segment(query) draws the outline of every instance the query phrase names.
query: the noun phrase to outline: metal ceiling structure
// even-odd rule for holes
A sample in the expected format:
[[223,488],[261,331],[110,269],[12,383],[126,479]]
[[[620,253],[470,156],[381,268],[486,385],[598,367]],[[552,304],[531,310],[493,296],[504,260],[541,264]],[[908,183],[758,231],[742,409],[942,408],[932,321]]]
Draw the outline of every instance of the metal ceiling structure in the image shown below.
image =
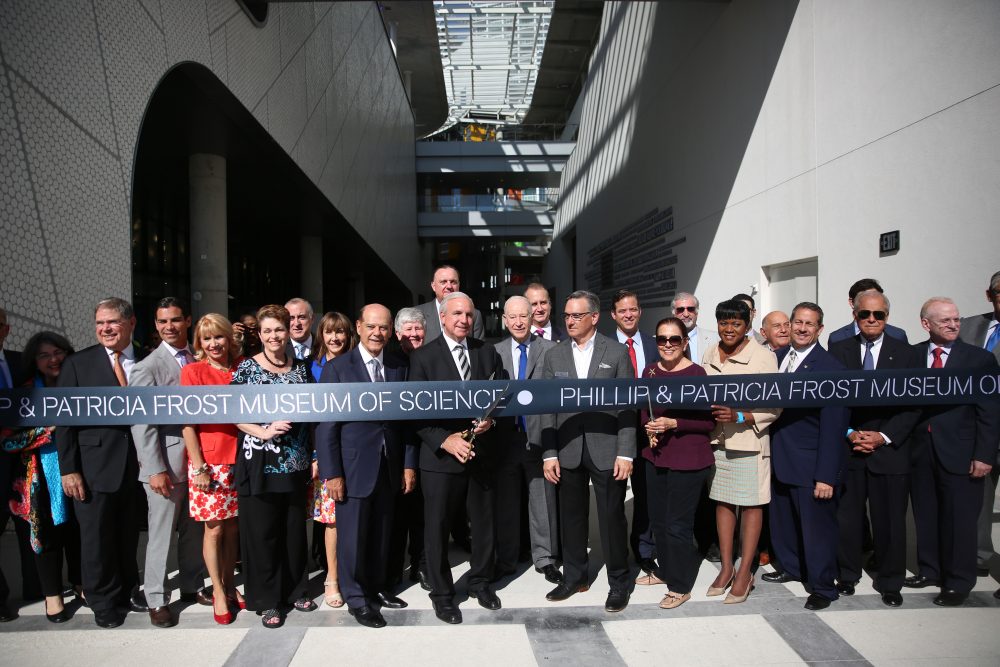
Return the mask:
[[447,120],[439,132],[461,122],[501,125],[516,125],[521,123],[530,106],[552,15],[554,0],[471,2],[445,0],[433,2],[449,109]]

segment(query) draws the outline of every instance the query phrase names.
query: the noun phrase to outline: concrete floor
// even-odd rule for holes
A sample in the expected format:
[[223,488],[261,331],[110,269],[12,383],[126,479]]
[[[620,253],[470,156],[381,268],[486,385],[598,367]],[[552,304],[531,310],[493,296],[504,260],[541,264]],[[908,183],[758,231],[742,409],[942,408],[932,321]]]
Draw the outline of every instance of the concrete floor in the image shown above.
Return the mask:
[[[664,586],[637,587],[625,612],[611,615],[602,609],[607,587],[598,552],[593,554],[593,588],[562,603],[548,603],[543,597],[552,586],[527,566],[497,585],[504,609],[492,613],[466,599],[462,553],[452,553],[464,624],[450,627],[435,619],[427,594],[414,584],[399,595],[409,602],[407,610],[385,610],[388,627],[376,631],[357,625],[344,609],[323,608],[311,613],[293,612],[281,630],[264,630],[255,614],[243,611],[231,627],[216,626],[209,607],[174,603],[180,625],[167,631],[150,627],[147,615],[130,614],[124,625],[111,631],[95,627],[89,610],[69,605],[75,616],[61,627],[46,622],[42,602],[22,606],[18,620],[0,625],[0,652],[4,664],[141,665],[259,665],[376,664],[399,665],[575,665],[773,665],[777,664],[896,665],[1000,665],[1000,601],[992,597],[1000,579],[1000,556],[994,556],[992,576],[980,578],[972,596],[962,608],[946,609],[932,605],[936,590],[905,591],[903,608],[885,608],[866,578],[853,597],[844,597],[820,613],[802,608],[806,594],[801,585],[760,583],[745,604],[724,605],[721,598],[706,598],[704,593],[717,571],[714,565],[704,562],[690,602],[668,612],[656,606],[666,590]],[[13,532],[9,531],[0,537],[0,560],[16,596],[19,592]],[[994,542],[1000,546],[1000,523],[994,507]],[[321,605],[322,572],[313,577],[318,601]]]

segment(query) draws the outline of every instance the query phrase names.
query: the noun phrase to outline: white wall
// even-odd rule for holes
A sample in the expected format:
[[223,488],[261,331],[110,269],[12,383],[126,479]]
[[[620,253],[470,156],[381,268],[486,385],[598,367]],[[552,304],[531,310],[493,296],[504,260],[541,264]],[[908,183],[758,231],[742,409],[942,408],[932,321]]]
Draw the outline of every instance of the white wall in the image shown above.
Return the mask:
[[[577,148],[564,173],[556,241],[577,234],[577,286],[582,287],[586,250],[655,207],[674,206],[675,231],[659,243],[686,237],[677,266],[677,290],[694,291],[703,301],[703,321],[711,326],[714,304],[754,285],[764,289],[762,267],[818,257],[818,302],[827,310],[828,331],[848,321],[846,291],[859,277],[879,278],[893,302],[892,321],[920,340],[918,308],[926,297],[941,294],[954,297],[964,315],[988,310],[983,294],[990,275],[1000,268],[1000,122],[1000,4],[994,0],[801,0],[738,0],[731,3],[612,3],[605,6],[604,25],[590,74]],[[878,233],[899,229],[902,249],[894,256],[878,257]],[[631,60],[643,68],[639,82],[630,84],[614,68]],[[558,284],[567,259],[557,247],[547,278]],[[643,316],[647,328],[666,311],[658,309]],[[765,292],[760,311],[794,304],[770,303]],[[606,112],[624,101],[624,111],[616,118]],[[570,185],[598,182],[599,189]]]

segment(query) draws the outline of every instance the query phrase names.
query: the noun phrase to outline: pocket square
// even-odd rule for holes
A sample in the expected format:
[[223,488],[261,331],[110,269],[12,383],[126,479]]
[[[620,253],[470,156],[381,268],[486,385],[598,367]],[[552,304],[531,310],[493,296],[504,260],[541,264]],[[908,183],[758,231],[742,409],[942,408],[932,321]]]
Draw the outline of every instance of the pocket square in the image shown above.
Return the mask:
[[602,369],[610,369],[613,367],[612,366],[603,362],[599,362],[599,368]]
[[562,378],[569,378],[569,373],[567,372],[555,371],[554,373],[555,377]]

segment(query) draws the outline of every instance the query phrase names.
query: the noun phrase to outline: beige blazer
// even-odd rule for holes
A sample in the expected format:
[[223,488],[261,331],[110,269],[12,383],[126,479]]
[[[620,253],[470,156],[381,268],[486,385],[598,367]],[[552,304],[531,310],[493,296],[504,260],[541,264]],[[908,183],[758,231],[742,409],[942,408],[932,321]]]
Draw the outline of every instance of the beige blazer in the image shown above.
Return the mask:
[[[718,423],[711,434],[712,444],[726,449],[738,451],[760,452],[765,456],[770,456],[768,427],[781,413],[781,408],[770,408],[750,411],[754,418],[754,424]],[[724,362],[721,361],[717,342],[706,351],[703,359],[703,365],[708,375],[733,375],[767,373],[778,373],[778,367],[775,354],[751,338],[744,349]]]

